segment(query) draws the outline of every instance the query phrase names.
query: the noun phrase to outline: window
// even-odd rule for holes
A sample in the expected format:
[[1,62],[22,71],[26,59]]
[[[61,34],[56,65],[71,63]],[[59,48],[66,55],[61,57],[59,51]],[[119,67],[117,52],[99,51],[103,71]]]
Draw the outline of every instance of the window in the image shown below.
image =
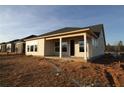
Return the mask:
[[27,47],[27,51],[28,53],[30,49],[29,48],[29,44]]
[[37,45],[28,45],[27,48],[27,52],[37,52],[38,50]]
[[79,50],[80,52],[84,52],[84,41],[79,41]]
[[67,52],[67,42],[62,42],[62,52]]
[[30,47],[30,52],[33,52],[34,46],[32,44]]
[[59,42],[55,42],[55,52],[59,52]]
[[37,52],[37,45],[35,45],[35,52]]

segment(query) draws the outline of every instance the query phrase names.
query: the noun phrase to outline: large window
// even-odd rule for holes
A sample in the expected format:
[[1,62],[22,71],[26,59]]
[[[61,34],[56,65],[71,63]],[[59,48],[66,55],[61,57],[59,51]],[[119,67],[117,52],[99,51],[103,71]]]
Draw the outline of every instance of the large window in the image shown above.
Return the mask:
[[59,42],[55,42],[55,52],[59,52]]
[[38,50],[38,49],[37,45],[27,45],[27,52],[37,52]]
[[32,44],[30,47],[30,51],[33,52],[34,46]]
[[27,52],[29,52],[30,48],[29,49],[29,44],[27,47]]
[[84,52],[84,41],[82,40],[80,41],[79,42],[79,52]]
[[[67,52],[67,42],[62,42],[62,52]],[[59,52],[60,46],[59,42],[55,42],[55,52]]]
[[62,42],[62,52],[67,52],[67,42]]
[[37,45],[35,45],[35,52],[37,52]]

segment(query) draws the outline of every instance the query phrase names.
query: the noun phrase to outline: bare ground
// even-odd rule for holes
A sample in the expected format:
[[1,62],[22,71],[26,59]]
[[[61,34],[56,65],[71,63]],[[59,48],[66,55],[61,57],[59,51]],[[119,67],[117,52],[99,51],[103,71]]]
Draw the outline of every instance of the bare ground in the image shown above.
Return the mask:
[[120,60],[120,62],[112,56],[110,55],[106,55],[92,62],[84,63],[85,62],[71,61],[64,61],[57,59],[51,59],[36,57],[20,55],[1,55],[0,58],[0,86],[3,87],[5,86],[10,87],[90,87],[97,87],[116,86],[124,86],[124,64],[123,55]]

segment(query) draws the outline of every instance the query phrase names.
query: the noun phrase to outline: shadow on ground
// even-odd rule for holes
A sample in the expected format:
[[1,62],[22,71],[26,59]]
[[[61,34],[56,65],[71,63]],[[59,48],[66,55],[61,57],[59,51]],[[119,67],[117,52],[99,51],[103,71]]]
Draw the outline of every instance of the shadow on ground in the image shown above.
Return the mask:
[[106,54],[100,57],[95,59],[96,60],[91,61],[91,63],[101,64],[105,65],[109,65],[115,63],[115,62],[119,62],[123,63],[124,61],[124,54],[122,54],[118,56],[119,55],[115,56],[111,54]]

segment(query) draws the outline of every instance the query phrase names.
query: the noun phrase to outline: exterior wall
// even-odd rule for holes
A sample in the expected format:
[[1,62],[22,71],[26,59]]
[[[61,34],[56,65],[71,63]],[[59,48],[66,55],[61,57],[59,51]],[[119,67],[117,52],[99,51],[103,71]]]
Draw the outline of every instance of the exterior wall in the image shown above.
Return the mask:
[[11,50],[12,52],[16,52],[15,43],[17,42],[12,42],[11,45]]
[[6,44],[2,44],[1,47],[1,52],[6,52]]
[[56,56],[58,54],[55,53],[54,44],[56,41],[59,41],[57,40],[46,40],[45,43],[45,56]]
[[[104,45],[105,42],[104,41],[103,32],[101,31],[99,38],[95,39],[97,43],[96,42],[96,46],[95,47],[92,42],[92,46],[92,57],[96,57],[104,54],[105,48],[105,43]],[[93,37],[92,40],[94,39]]]
[[7,52],[13,52],[11,51],[12,49],[11,43],[8,43],[7,46]]
[[92,40],[93,39],[89,38],[87,40],[87,57],[88,59],[92,58],[92,53],[93,55],[92,50]]
[[[30,55],[39,56],[44,56],[44,46],[45,44],[44,39],[38,39],[36,40],[26,41],[26,46],[25,51],[26,49],[26,55]],[[37,52],[28,52],[27,49],[28,44],[29,45],[37,45]]]
[[18,42],[15,44],[16,50],[17,55],[18,54],[21,54],[25,53],[25,43],[23,42]]
[[1,52],[6,52],[6,45],[5,44],[1,46]]
[[15,42],[10,42],[12,43],[8,43],[6,46],[6,52],[14,52],[12,53],[16,52],[15,49]]
[[1,51],[1,44],[0,46],[0,53]]

